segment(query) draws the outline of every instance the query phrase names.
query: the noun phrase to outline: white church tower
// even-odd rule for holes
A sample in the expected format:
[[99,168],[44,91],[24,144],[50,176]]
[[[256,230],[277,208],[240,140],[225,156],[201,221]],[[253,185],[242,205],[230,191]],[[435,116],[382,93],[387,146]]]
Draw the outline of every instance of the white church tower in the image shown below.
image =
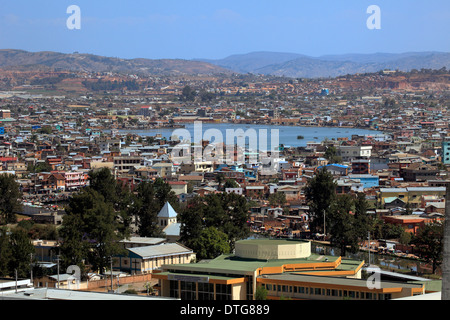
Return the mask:
[[160,211],[157,216],[158,218],[158,223],[162,230],[166,235],[169,242],[174,242],[178,240],[180,235],[180,223],[177,223],[177,213],[170,204],[169,202],[166,202],[162,209]]

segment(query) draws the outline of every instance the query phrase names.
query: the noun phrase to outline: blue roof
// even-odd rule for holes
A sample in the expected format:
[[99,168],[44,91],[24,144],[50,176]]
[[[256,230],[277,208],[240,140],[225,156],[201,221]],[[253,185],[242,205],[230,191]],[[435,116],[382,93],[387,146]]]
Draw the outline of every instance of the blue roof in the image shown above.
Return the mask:
[[328,164],[327,167],[330,166],[338,167],[343,168],[348,168],[348,166],[347,165],[335,164]]
[[[330,166],[341,168],[346,169],[349,167],[347,165],[335,164],[329,164],[324,167],[331,167]],[[323,167],[325,166],[319,166],[318,169],[324,168]]]

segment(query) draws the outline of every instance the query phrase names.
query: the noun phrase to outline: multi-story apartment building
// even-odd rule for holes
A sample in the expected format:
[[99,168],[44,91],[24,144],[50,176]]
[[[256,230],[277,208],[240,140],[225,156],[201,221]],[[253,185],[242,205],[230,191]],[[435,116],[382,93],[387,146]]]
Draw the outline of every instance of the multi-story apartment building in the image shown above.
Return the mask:
[[77,171],[73,172],[64,172],[65,184],[65,189],[68,190],[78,189],[82,187],[86,186],[88,179],[88,174],[84,172],[80,172]]
[[133,168],[141,165],[141,157],[133,156],[117,156],[119,157],[114,157],[114,169],[119,173],[124,173],[129,171]]
[[449,165],[450,163],[450,140],[444,140],[442,144],[442,163],[446,165]]
[[366,158],[370,158],[372,153],[372,146],[340,146],[338,150],[338,154],[342,159],[344,161],[349,161],[353,159]]

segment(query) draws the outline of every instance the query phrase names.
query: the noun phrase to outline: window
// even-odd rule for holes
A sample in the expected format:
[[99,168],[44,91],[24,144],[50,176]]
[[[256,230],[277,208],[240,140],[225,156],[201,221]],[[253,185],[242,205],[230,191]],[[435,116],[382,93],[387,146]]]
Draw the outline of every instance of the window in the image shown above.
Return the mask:
[[171,279],[169,285],[170,289],[169,292],[169,296],[173,298],[178,298],[178,281],[172,280]]
[[216,285],[216,300],[231,300],[231,285],[217,284]]
[[198,299],[201,300],[214,300],[214,284],[210,283],[198,283]]
[[196,300],[196,283],[187,281],[181,281],[181,299],[184,300]]

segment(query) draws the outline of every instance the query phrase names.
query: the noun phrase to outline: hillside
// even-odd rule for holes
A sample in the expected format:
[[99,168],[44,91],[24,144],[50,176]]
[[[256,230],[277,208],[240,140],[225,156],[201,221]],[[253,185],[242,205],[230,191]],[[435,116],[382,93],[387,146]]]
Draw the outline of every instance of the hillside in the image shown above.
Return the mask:
[[301,78],[335,77],[348,74],[365,73],[377,72],[386,69],[403,71],[407,72],[416,69],[440,69],[444,67],[450,70],[450,53],[428,52],[393,54],[388,53],[360,54],[330,55],[318,57],[311,57],[303,55],[288,53],[260,52],[240,55],[234,55],[224,59],[216,60],[207,60],[209,63],[228,68],[236,72],[260,74]]
[[160,59],[156,60],[146,59],[124,59],[87,54],[81,54],[77,53],[71,54],[43,51],[45,52],[29,52],[21,50],[15,50],[7,49],[5,50],[0,50],[0,67],[16,67],[25,66],[29,67],[44,66],[59,70],[94,72],[111,72],[148,75],[180,75],[185,74],[189,75],[202,74],[210,74],[229,73],[231,71],[206,62],[175,59]]

